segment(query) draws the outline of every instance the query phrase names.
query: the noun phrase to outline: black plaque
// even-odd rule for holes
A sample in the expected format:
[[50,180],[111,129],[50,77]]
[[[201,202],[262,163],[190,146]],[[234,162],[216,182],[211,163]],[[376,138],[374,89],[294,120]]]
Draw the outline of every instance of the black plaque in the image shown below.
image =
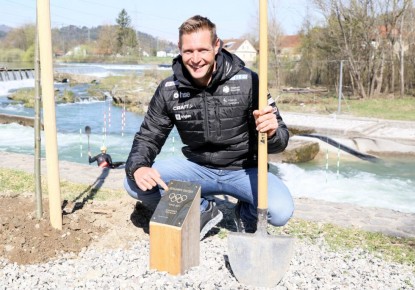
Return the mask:
[[200,190],[200,185],[188,182],[178,181],[172,180],[168,185],[169,189],[162,197],[152,217],[151,221],[172,226],[181,227],[185,219],[194,199]]

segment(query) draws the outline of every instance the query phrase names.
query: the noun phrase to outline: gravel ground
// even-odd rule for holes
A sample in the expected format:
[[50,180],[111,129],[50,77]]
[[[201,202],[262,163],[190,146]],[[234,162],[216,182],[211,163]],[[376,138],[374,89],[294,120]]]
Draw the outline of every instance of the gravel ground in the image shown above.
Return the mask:
[[[208,237],[201,242],[201,250],[200,265],[189,269],[183,276],[174,276],[161,272],[149,270],[149,243],[147,239],[132,243],[128,249],[97,250],[92,247],[76,255],[68,254],[44,264],[28,265],[21,265],[11,264],[4,260],[0,260],[0,289],[257,289],[257,288],[240,284],[232,275],[225,263],[227,240],[219,238],[217,235]],[[337,252],[331,251],[322,239],[313,243],[303,240],[297,240],[295,246],[295,252],[288,271],[280,283],[274,289],[415,289],[414,269],[408,266],[387,262],[361,249]]]

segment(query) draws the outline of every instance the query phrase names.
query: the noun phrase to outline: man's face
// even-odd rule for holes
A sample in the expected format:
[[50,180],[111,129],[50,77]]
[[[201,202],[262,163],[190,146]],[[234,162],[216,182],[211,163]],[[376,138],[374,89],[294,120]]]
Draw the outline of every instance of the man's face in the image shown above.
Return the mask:
[[180,51],[184,65],[191,75],[194,81],[197,85],[205,87],[210,81],[213,72],[215,68],[215,56],[218,51],[220,45],[219,38],[213,46],[212,44],[211,35],[208,30],[204,29],[193,33],[182,35]]

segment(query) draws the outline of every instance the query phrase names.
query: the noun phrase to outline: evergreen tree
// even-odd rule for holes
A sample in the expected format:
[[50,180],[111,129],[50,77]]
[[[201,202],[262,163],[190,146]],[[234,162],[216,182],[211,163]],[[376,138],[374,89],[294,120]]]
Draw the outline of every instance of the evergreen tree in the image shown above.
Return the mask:
[[118,52],[122,54],[129,54],[133,49],[137,47],[137,39],[136,34],[134,30],[131,26],[131,18],[127,13],[125,9],[122,9],[117,18],[116,22],[118,25],[117,44]]

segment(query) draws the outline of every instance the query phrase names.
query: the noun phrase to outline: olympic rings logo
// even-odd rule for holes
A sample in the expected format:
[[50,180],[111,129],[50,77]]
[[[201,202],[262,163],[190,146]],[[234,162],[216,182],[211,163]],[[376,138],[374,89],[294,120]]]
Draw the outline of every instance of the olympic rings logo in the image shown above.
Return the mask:
[[168,195],[170,201],[173,202],[177,203],[181,203],[187,200],[188,196],[186,195],[178,194],[174,193],[170,193],[169,196]]

